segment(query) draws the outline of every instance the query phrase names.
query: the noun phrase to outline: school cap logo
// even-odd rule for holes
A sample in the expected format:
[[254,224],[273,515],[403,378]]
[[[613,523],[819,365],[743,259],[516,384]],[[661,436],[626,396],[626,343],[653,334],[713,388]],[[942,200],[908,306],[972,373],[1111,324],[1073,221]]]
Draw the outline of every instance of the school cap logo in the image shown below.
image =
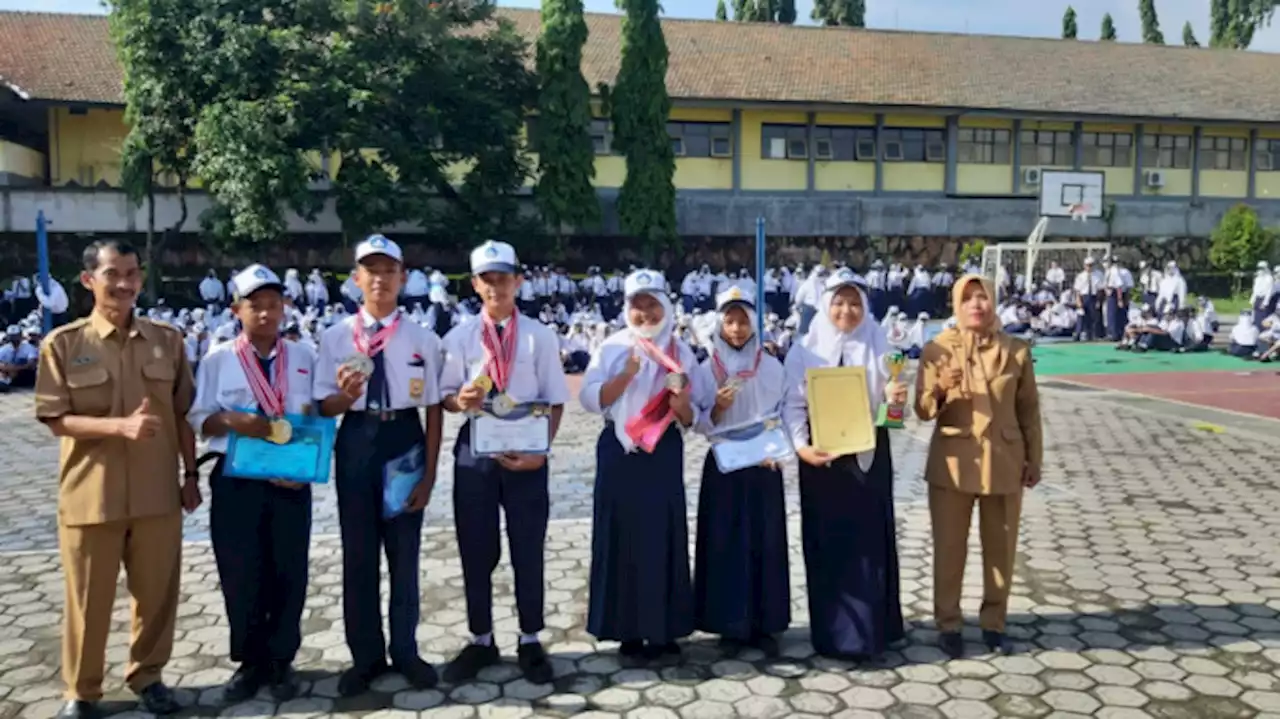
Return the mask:
[[383,235],[375,235],[370,237],[368,241],[371,247],[379,249],[386,248],[388,241]]
[[843,269],[837,272],[837,278],[841,281],[845,281],[850,282],[854,281],[855,277],[852,271],[847,269]]
[[263,280],[267,280],[269,277],[268,273],[266,269],[259,267],[254,273],[254,277]]
[[742,293],[739,287],[734,286],[729,293],[729,299],[733,300],[737,300],[742,299]]
[[493,259],[498,257],[499,253],[498,249],[495,246],[491,245],[486,248],[484,253],[487,258]]
[[636,279],[637,284],[643,286],[647,286],[651,284],[652,280],[649,274],[645,273],[640,273]]

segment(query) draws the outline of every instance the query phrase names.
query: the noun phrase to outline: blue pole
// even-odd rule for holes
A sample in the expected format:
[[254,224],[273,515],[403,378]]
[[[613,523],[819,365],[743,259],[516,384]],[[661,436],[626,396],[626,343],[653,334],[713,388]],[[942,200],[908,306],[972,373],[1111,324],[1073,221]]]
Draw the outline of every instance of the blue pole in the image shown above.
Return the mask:
[[755,303],[757,310],[757,335],[763,342],[764,317],[767,311],[765,304],[765,273],[766,251],[765,219],[761,215],[756,222],[756,242],[755,246],[756,262],[755,278],[757,283]]
[[[48,297],[50,292],[49,275],[49,261],[46,220],[43,210],[39,210],[37,215],[36,226],[37,251],[38,259],[38,280],[44,296]],[[42,322],[43,334],[47,335],[52,329],[52,315],[48,307],[42,307]]]

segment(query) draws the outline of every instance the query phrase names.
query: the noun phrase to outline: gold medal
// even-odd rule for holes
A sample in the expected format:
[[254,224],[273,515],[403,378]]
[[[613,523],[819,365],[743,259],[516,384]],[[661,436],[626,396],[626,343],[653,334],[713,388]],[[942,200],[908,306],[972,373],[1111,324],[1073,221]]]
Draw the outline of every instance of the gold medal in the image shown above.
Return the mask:
[[487,376],[482,374],[476,377],[472,382],[474,386],[480,389],[486,394],[493,389],[493,380]]
[[371,375],[374,369],[374,363],[372,359],[366,355],[362,354],[356,354],[344,361],[342,366],[353,372],[367,376]]
[[734,377],[727,379],[724,386],[734,392],[739,391],[743,385],[743,380],[738,377]]
[[291,424],[286,419],[275,419],[270,424],[271,432],[267,441],[280,445],[286,444],[291,440],[293,432]]
[[666,387],[674,392],[677,392],[684,388],[687,383],[687,378],[684,374],[678,373],[669,373],[666,377],[664,382]]
[[495,416],[502,417],[509,415],[515,409],[516,405],[514,401],[509,395],[502,393],[495,397],[492,402],[492,411]]

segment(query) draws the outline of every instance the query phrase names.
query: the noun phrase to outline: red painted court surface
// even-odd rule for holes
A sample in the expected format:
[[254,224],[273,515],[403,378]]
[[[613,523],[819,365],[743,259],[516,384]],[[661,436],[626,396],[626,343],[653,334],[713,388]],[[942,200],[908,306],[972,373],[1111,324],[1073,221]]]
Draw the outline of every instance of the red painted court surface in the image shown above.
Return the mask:
[[1254,365],[1259,368],[1246,372],[1167,372],[1116,374],[1062,375],[1052,378],[1104,389],[1121,391],[1207,407],[1249,414],[1280,420],[1280,368],[1267,365]]

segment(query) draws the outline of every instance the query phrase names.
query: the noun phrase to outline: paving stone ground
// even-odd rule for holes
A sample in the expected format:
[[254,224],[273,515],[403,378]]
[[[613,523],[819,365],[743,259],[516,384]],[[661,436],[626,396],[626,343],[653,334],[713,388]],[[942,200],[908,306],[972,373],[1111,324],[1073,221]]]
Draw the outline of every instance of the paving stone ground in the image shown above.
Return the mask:
[[[910,638],[873,664],[857,665],[815,657],[809,644],[794,471],[788,473],[794,624],[781,641],[783,658],[770,662],[757,653],[725,656],[711,637],[694,635],[682,663],[643,669],[620,668],[612,643],[596,643],[584,630],[589,561],[592,466],[599,421],[572,407],[552,457],[552,522],[547,543],[547,644],[557,671],[553,686],[527,685],[511,663],[487,670],[475,684],[413,692],[394,674],[378,680],[375,693],[349,700],[336,698],[336,674],[349,659],[342,635],[340,556],[333,491],[317,491],[309,598],[298,665],[307,681],[304,696],[279,707],[263,697],[231,707],[222,703],[220,684],[230,676],[222,602],[203,509],[187,520],[181,604],[175,655],[165,674],[193,716],[548,717],[690,719],[837,716],[846,719],[977,719],[1000,716],[1198,719],[1280,717],[1280,502],[1274,448],[1247,431],[1203,432],[1171,410],[1165,415],[1063,390],[1044,391],[1047,452],[1043,485],[1027,496],[1010,627],[1017,651],[1007,658],[983,655],[975,642],[964,660],[948,661],[932,644],[930,534],[921,476],[928,427],[912,425],[894,437],[903,604]],[[54,529],[57,444],[31,417],[30,395],[0,396],[0,717],[51,717],[59,704],[58,653],[62,591]],[[423,546],[423,623],[418,634],[425,658],[441,663],[467,641],[459,561],[451,525],[451,472],[445,471],[432,503]],[[128,603],[122,587],[109,646],[108,706],[122,717],[138,716],[121,684],[128,637]],[[511,655],[516,637],[510,570],[504,563],[497,574],[497,641]],[[686,474],[691,520],[706,443],[689,441]],[[982,581],[971,560],[965,588],[966,610],[975,615]]]

